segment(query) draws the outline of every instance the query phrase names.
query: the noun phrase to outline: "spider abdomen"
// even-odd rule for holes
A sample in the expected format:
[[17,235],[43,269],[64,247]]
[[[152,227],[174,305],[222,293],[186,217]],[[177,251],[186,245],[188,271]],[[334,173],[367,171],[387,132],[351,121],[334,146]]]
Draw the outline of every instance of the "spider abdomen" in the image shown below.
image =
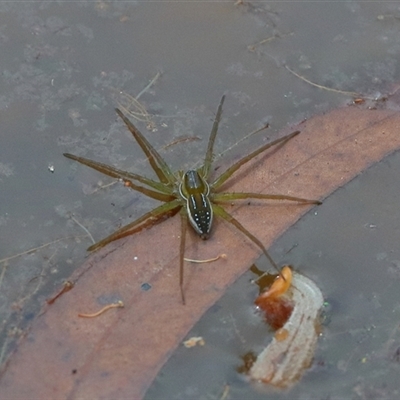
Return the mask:
[[202,239],[208,239],[212,224],[213,216],[212,206],[208,197],[209,193],[209,187],[207,183],[196,170],[190,170],[185,173],[179,189],[182,198],[186,200],[187,213],[190,223],[194,229]]

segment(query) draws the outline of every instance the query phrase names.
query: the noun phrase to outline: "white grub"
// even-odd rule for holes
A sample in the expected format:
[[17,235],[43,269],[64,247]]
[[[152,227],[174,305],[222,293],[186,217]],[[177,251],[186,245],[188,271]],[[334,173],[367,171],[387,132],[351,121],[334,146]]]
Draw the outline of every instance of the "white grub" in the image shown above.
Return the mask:
[[285,388],[291,387],[295,382],[299,380],[306,368],[310,366],[312,361],[318,337],[318,324],[319,312],[323,304],[323,297],[320,290],[313,281],[297,273],[293,272],[293,277],[292,286],[288,293],[294,304],[292,313],[288,320],[278,332],[283,332],[287,335],[283,339],[276,334],[271,343],[261,352],[252,366],[249,372],[251,379],[267,383],[276,387]]

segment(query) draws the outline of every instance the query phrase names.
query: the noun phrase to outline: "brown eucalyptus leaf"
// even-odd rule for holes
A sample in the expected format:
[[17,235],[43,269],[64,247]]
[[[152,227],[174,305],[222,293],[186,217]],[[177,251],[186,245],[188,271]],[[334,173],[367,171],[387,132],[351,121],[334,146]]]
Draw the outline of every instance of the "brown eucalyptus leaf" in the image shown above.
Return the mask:
[[[180,226],[179,216],[175,216],[157,226],[112,244],[93,255],[70,278],[76,281],[75,287],[52,304],[45,307],[4,367],[0,379],[0,398],[75,398],[141,398],[161,367],[196,321],[252,263],[261,252],[246,237],[224,222],[217,220],[210,239],[203,242],[190,232],[185,257],[205,260],[224,252],[228,257],[209,264],[185,264],[185,280],[186,306],[181,305],[178,281],[178,261]],[[400,113],[388,110],[369,110],[348,107],[315,117],[295,127],[303,132],[279,150],[260,157],[238,173],[228,190],[286,194],[321,200],[353,178],[366,168],[400,147]],[[311,207],[277,202],[252,201],[250,206],[245,203],[225,207],[267,247]],[[79,318],[77,313],[97,311],[106,303],[122,300],[126,307],[122,309],[113,309],[96,318],[88,319]],[[140,286],[148,282],[152,289],[144,292]]]

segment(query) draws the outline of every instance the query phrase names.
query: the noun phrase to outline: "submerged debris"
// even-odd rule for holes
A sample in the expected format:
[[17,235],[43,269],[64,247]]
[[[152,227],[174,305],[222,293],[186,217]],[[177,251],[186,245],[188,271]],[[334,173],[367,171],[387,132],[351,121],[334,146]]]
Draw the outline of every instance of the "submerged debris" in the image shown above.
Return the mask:
[[268,292],[260,295],[255,302],[266,314],[267,321],[269,321],[278,328],[272,341],[259,355],[249,371],[249,375],[252,379],[264,382],[280,388],[286,388],[291,386],[300,379],[306,368],[310,367],[318,337],[318,324],[319,312],[323,304],[323,297],[319,289],[314,282],[300,274],[291,271],[290,267],[285,267]]
[[55,295],[53,297],[46,300],[47,304],[51,305],[52,304],[61,296],[65,293],[72,289],[74,287],[74,283],[70,281],[65,281],[60,291]]

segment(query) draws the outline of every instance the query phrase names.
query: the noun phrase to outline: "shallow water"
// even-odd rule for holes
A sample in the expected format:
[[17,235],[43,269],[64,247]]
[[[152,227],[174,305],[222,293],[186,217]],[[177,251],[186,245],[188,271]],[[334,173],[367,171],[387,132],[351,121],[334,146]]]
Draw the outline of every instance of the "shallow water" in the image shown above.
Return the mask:
[[[12,347],[13,341],[39,310],[42,303],[84,260],[87,247],[92,243],[82,225],[98,240],[153,206],[153,202],[119,185],[98,190],[100,185],[113,182],[99,174],[62,157],[63,151],[78,154],[152,176],[149,168],[144,169],[142,154],[114,113],[119,90],[135,97],[159,71],[162,76],[140,99],[151,115],[157,131],[148,131],[142,122],[137,124],[157,149],[184,135],[197,136],[202,140],[173,146],[162,153],[175,168],[187,169],[195,159],[202,159],[216,108],[223,92],[227,95],[216,151],[221,152],[269,120],[271,127],[267,135],[258,135],[234,148],[228,157],[246,153],[272,137],[283,127],[350,101],[350,97],[318,89],[300,80],[283,67],[285,63],[300,74],[323,85],[375,95],[386,92],[392,83],[397,81],[400,38],[397,3],[328,2],[308,3],[247,3],[235,6],[233,1],[220,3],[198,2],[173,3],[117,2],[83,2],[77,3],[0,3],[0,47],[2,52],[0,86],[1,145],[0,150],[0,271],[1,362]],[[350,290],[349,285],[335,283],[335,267],[312,270],[313,263],[298,258],[290,261],[316,279],[328,297],[341,298],[341,292],[330,294],[336,286]],[[345,236],[335,227],[343,205],[334,195],[327,200],[338,204],[335,212],[328,215],[322,232],[331,232],[331,245],[340,239],[347,247],[359,232],[351,231]],[[310,241],[308,234],[302,239],[314,244],[314,255],[329,251],[318,241]],[[291,245],[273,255],[279,259],[300,238],[292,239]],[[346,250],[333,264],[347,265]],[[361,256],[365,259],[365,247],[352,245]],[[348,269],[344,268],[345,283],[353,279]],[[358,300],[368,313],[368,302],[362,297]],[[381,179],[369,184],[372,188],[383,183]],[[231,369],[237,360],[236,354],[231,356]],[[37,251],[10,258],[38,247]],[[395,196],[387,199],[395,207]],[[381,251],[384,261],[390,252]],[[246,295],[247,301],[252,295],[251,288]],[[256,44],[267,38],[272,39],[262,44]]]
[[[242,364],[241,357],[250,351],[257,354],[272,340],[273,334],[256,312],[252,304],[258,293],[258,287],[250,282],[256,276],[250,272],[240,278],[186,336],[202,336],[206,345],[188,349],[181,346],[163,368],[147,394],[147,399],[220,399],[225,389],[229,391],[228,399],[264,399],[267,393],[269,399],[394,399],[399,397],[400,349],[400,250],[398,244],[400,217],[395,199],[400,197],[400,186],[392,184],[397,178],[400,167],[400,153],[396,153],[368,170],[325,200],[323,204],[305,216],[278,240],[270,250],[274,259],[293,265],[295,269],[315,281],[323,293],[325,304],[322,313],[322,334],[319,339],[313,363],[300,382],[290,390],[280,391],[261,384],[249,384],[245,376],[237,373],[236,368]],[[256,263],[259,268],[269,270],[268,262],[263,257]]]

